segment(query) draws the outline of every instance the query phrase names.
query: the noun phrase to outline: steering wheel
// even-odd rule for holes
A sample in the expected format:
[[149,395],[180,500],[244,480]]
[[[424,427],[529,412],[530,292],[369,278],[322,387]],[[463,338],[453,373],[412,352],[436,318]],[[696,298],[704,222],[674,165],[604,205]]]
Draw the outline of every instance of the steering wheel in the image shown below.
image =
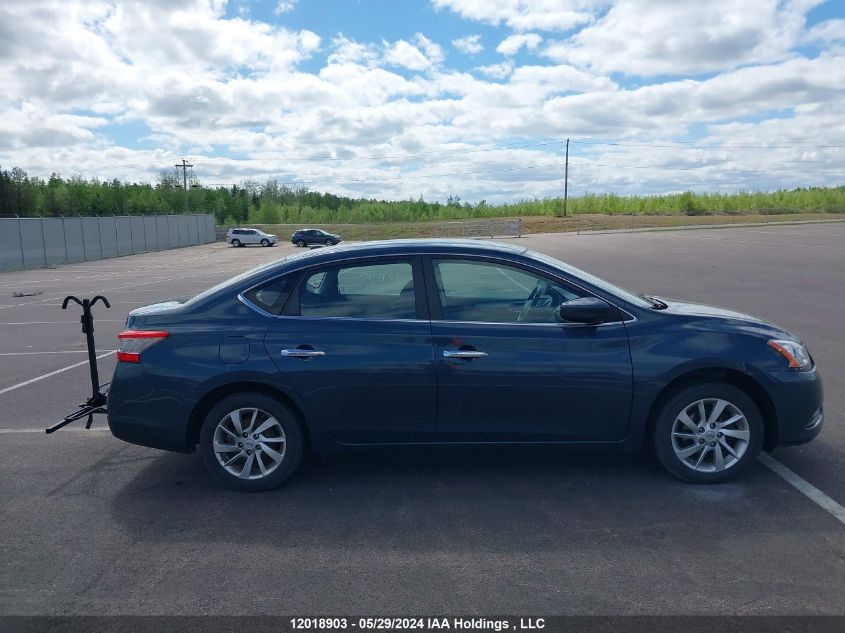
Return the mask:
[[537,280],[537,283],[529,295],[522,307],[517,318],[517,322],[521,322],[527,315],[532,307],[536,306],[536,303],[540,296],[545,295],[548,291],[548,283],[544,280]]

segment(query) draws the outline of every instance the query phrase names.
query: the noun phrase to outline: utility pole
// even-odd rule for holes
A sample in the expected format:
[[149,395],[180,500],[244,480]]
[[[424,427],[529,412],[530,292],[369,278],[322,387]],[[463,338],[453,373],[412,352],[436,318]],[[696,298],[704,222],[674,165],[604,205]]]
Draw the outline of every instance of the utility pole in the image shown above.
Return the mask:
[[566,141],[565,168],[564,198],[563,212],[563,216],[566,217],[567,215],[568,189],[568,168],[569,146],[570,141],[568,137]]
[[[183,185],[185,196],[185,214],[187,215],[189,211],[189,203],[187,183],[187,167],[193,167],[193,164],[188,164],[183,157],[181,164],[176,164],[175,167],[177,168],[181,168],[183,172]],[[567,149],[568,147],[568,141],[567,143]]]

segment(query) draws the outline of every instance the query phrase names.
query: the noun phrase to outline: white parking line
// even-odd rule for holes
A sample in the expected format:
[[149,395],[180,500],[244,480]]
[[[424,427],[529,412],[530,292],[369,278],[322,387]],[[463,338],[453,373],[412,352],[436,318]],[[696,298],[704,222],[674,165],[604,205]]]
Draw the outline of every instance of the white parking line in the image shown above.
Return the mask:
[[[20,352],[12,352],[0,353],[0,356],[12,356],[31,355],[54,354],[72,354],[87,353],[87,350],[55,350],[51,351],[42,351]],[[107,350],[113,352],[117,350]]]
[[[70,370],[88,364],[88,360],[87,360],[59,369],[11,386],[0,390],[0,395],[1,395],[36,382]],[[108,356],[114,353],[114,350],[101,354],[96,357],[98,359]]]
[[[0,429],[0,434],[45,434],[45,428],[24,428],[22,429]],[[62,430],[73,431],[98,432],[108,432],[111,430],[107,427],[93,427],[90,429],[85,429],[84,426],[79,427],[66,427]]]
[[813,244],[813,245],[793,243],[774,242],[757,240],[753,240],[733,239],[727,236],[713,236],[691,235],[671,233],[667,233],[663,237],[692,239],[703,240],[721,241],[731,243],[756,244],[760,244],[772,246],[781,246],[809,248],[815,248],[826,245],[823,244]]
[[[39,321],[17,322],[0,322],[0,326],[9,325],[19,326],[24,325],[66,324],[78,326],[79,324],[79,319],[71,321]],[[126,319],[100,319],[96,319],[96,323],[115,322],[124,323]]]
[[[74,294],[80,295],[87,294],[104,294],[110,292],[139,286],[143,286],[177,280],[181,280],[212,275],[218,275],[220,271],[215,270],[210,272],[204,272],[195,274],[178,276],[138,283],[131,283],[107,289],[77,290]],[[55,296],[42,299],[15,304],[0,305],[0,310],[31,305],[43,304],[47,302],[62,301],[64,297],[60,296]]]
[[759,458],[762,463],[808,498],[833,516],[842,523],[845,524],[845,508],[820,490],[802,478],[790,469],[766,453],[761,453]]

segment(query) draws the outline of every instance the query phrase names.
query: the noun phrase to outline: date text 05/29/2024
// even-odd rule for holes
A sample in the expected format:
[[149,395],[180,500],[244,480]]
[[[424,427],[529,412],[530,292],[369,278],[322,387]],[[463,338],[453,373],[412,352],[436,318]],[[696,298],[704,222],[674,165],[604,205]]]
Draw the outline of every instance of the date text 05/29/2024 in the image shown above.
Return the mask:
[[545,618],[521,617],[513,621],[502,619],[491,619],[480,617],[465,618],[458,617],[362,617],[357,619],[340,617],[294,617],[289,620],[292,630],[317,630],[321,631],[354,629],[363,630],[456,630],[460,631],[477,630],[499,631],[514,630],[540,630],[545,628]]

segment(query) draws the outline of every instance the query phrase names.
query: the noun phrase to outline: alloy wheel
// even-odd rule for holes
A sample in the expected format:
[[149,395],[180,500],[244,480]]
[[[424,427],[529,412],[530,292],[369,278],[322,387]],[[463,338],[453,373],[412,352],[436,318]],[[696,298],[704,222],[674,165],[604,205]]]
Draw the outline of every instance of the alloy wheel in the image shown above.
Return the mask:
[[241,408],[230,412],[216,425],[213,438],[213,451],[219,463],[229,474],[242,479],[260,479],[272,473],[284,460],[286,445],[285,433],[279,421],[269,413],[257,408]]
[[676,418],[672,426],[671,441],[675,456],[687,467],[698,472],[712,473],[724,471],[738,464],[748,448],[751,437],[750,426],[745,416],[737,406],[726,400],[718,398],[706,398],[694,402],[685,407]]

